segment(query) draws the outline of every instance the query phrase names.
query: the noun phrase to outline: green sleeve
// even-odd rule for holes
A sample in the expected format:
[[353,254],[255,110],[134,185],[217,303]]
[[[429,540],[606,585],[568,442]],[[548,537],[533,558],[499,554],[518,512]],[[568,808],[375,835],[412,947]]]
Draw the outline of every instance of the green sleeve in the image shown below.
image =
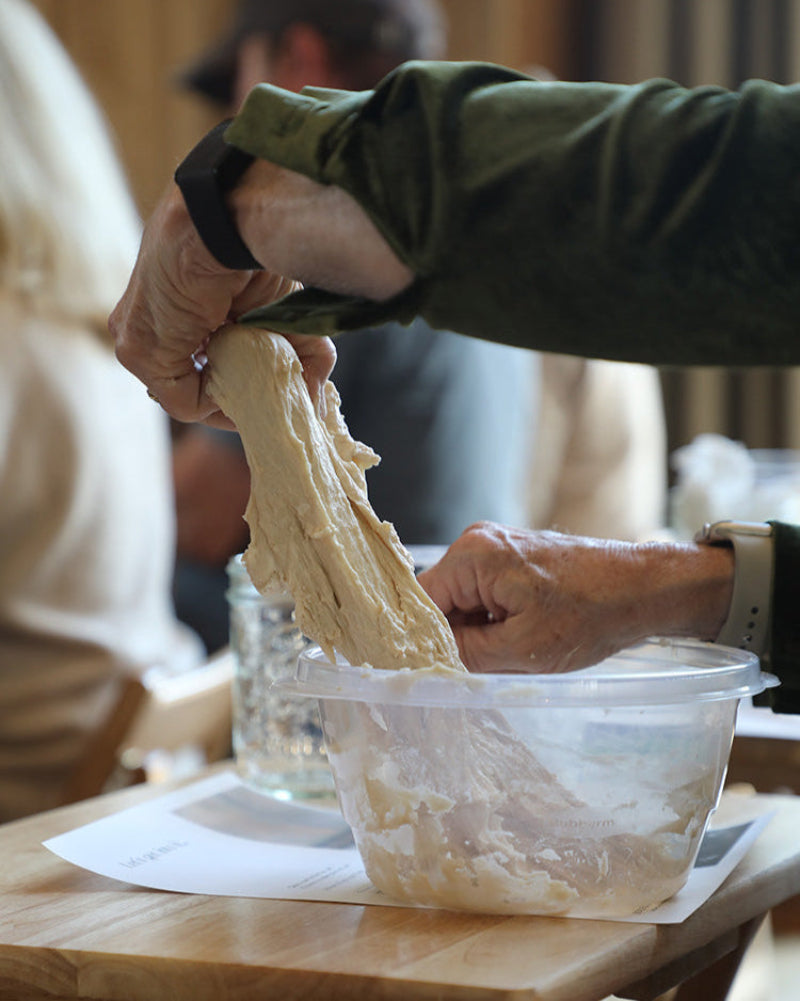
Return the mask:
[[787,713],[800,713],[800,526],[772,522],[775,541],[775,562],[774,567],[770,645],[768,666],[781,681],[781,686],[774,691],[772,705],[775,711]]
[[250,152],[352,193],[417,277],[410,290],[388,303],[376,304],[308,289],[247,317],[279,330],[327,333],[421,315],[433,326],[538,349],[661,364],[800,364],[800,239],[800,88],[753,81],[737,92],[708,87],[689,91],[663,79],[635,86],[536,82],[499,66],[469,63],[407,63],[368,92],[309,91],[297,96],[263,84],[253,91],[228,131],[228,140]]

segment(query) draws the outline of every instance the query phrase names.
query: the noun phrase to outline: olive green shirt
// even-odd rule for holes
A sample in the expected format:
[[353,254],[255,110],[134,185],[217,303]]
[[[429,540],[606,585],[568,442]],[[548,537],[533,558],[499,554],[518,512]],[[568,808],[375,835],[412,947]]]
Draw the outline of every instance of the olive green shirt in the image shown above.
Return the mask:
[[[307,289],[248,315],[247,320],[276,330],[328,334],[422,315],[432,326],[537,349],[655,364],[800,365],[800,89],[754,80],[737,92],[711,87],[689,90],[660,79],[635,86],[538,82],[499,66],[474,63],[407,63],[370,92],[310,90],[298,95],[260,84],[227,131],[229,141],[255,155],[350,192],[417,278],[406,292],[383,304]],[[783,680],[775,706],[800,712],[800,528],[776,525],[776,565],[770,666]]]

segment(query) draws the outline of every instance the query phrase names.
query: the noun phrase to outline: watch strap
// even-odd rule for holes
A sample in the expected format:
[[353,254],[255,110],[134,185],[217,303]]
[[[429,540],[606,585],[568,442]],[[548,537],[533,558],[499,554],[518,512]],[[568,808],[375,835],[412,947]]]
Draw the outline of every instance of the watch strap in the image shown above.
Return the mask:
[[708,524],[695,537],[697,542],[714,545],[730,545],[734,548],[735,562],[733,592],[727,617],[715,641],[719,644],[746,650],[761,655],[768,647],[774,558],[774,550],[771,525],[766,524],[728,521]]
[[230,118],[212,128],[189,153],[175,171],[175,180],[182,193],[188,211],[194,225],[205,246],[218,262],[232,270],[261,270],[262,266],[254,257],[240,236],[225,200],[226,193],[232,189],[255,157],[226,142],[223,135],[230,123]]
[[800,714],[800,617],[797,612],[800,605],[800,525],[771,521],[775,548],[775,564],[772,603],[770,653],[769,667],[780,679],[780,686],[771,692],[771,701],[774,712]]

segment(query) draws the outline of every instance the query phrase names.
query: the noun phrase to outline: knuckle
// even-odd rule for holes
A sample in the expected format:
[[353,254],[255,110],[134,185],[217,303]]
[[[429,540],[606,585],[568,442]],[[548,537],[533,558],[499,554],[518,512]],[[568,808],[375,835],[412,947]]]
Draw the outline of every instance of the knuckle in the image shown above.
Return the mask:
[[115,337],[115,353],[118,361],[126,368],[131,369],[133,359],[131,350],[124,337],[118,333]]
[[476,550],[480,551],[487,548],[491,548],[496,535],[497,526],[488,521],[478,521],[468,526],[463,532],[461,537],[464,546],[472,550]]

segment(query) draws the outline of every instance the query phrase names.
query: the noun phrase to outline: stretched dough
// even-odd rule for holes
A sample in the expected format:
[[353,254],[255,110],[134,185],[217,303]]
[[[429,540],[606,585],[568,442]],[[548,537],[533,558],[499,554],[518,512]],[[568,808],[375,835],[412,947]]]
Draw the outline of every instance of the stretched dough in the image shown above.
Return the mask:
[[319,644],[331,660],[336,649],[352,664],[389,669],[441,666],[463,671],[456,644],[446,619],[416,581],[411,558],[390,523],[379,521],[368,500],[365,470],[380,460],[371,449],[352,439],[340,414],[338,393],[330,381],[324,386],[322,418],[314,410],[296,353],[285,337],[259,329],[231,324],[215,334],[208,347],[210,365],[209,392],[240,433],[251,475],[251,494],[245,515],[252,539],[243,560],[258,591],[284,586],[293,595],[298,625],[305,635]]
[[[559,777],[542,765],[522,734],[499,710],[415,709],[334,701],[327,711],[326,738],[345,817],[352,826],[369,877],[386,893],[411,903],[509,913],[620,915],[647,909],[674,893],[685,881],[712,797],[714,766],[702,766],[661,803],[659,794],[634,796],[615,811],[608,808],[607,793],[619,783],[619,760],[591,751],[584,761],[580,749],[559,762]],[[249,328],[230,325],[210,342],[210,393],[240,431],[253,479],[246,516],[253,537],[244,561],[258,590],[285,585],[294,597],[299,627],[331,656],[337,649],[352,663],[383,668],[420,668],[438,665],[463,670],[449,625],[415,580],[412,562],[391,525],[379,520],[368,502],[364,470],[379,460],[371,450],[352,440],[339,412],[338,393],[329,382],[324,391],[325,419],[315,414],[295,352],[284,337]],[[588,774],[598,774],[596,804],[582,801]],[[630,768],[653,770],[652,754]],[[576,791],[561,781],[561,773],[569,774]]]

